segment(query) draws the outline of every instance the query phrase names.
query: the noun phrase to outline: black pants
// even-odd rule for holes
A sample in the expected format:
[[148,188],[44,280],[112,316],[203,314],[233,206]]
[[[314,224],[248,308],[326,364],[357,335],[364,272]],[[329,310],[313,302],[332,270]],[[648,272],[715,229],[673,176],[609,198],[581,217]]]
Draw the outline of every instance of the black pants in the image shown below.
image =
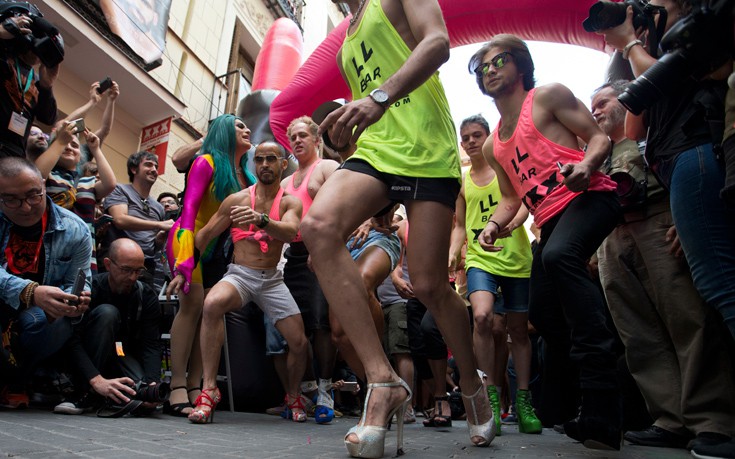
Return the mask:
[[571,361],[579,370],[579,383],[581,388],[603,390],[617,388],[613,334],[606,323],[602,294],[593,281],[587,269],[587,261],[620,220],[620,207],[613,192],[585,192],[574,199],[563,212],[542,226],[541,241],[534,255],[530,285],[529,319],[543,338],[550,351],[557,353],[568,353]]

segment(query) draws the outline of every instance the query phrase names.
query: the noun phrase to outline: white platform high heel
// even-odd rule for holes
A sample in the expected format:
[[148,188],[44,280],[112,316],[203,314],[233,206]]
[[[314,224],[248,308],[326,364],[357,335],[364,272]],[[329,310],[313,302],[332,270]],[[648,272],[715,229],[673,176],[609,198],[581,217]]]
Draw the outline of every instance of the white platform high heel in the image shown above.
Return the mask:
[[[397,456],[403,455],[403,416],[412,397],[412,393],[408,385],[401,378],[399,381],[383,383],[369,383],[365,401],[360,424],[351,428],[345,436],[344,442],[351,457],[370,458],[380,458],[384,456],[385,438],[388,424],[393,415],[397,413],[396,419],[397,427]],[[380,387],[403,387],[407,392],[407,398],[399,405],[389,412],[384,425],[380,426],[373,426],[365,425],[369,400],[373,389]],[[347,437],[351,434],[355,434],[358,438],[358,443],[348,442]]]
[[[471,417],[470,414],[470,410],[466,409],[470,440],[474,437],[480,437],[484,440],[478,443],[472,443],[476,446],[482,447],[489,446],[496,434],[495,429],[495,425],[489,401],[487,399],[487,406],[491,413],[489,420],[486,423],[479,425],[479,418],[477,412],[476,400],[478,396],[483,397],[487,397],[487,392],[484,384],[481,384],[477,391],[471,396],[462,395],[467,409],[467,401],[471,410]],[[472,417],[475,424],[469,422]]]

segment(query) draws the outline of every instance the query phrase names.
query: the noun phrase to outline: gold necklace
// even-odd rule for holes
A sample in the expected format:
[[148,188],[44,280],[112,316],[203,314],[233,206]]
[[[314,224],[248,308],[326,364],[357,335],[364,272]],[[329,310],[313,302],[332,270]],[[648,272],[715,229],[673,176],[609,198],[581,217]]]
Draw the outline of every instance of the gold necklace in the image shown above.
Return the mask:
[[366,1],[367,0],[361,0],[358,6],[358,8],[356,12],[353,16],[350,21],[350,26],[354,25],[361,12]]

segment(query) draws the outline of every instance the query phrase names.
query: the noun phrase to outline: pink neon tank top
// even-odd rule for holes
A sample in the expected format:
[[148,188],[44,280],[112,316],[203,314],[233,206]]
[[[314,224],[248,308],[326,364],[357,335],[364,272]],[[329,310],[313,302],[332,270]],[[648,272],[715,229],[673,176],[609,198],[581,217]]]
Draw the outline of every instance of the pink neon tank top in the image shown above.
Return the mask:
[[[309,167],[298,188],[293,186],[295,176],[291,175],[286,185],[285,191],[290,195],[297,197],[302,203],[302,219],[305,217],[313,202],[313,200],[308,191],[308,184],[313,171],[317,165],[321,162],[322,158],[319,158]],[[300,230],[292,242],[301,242],[302,240]]]
[[[268,243],[274,239],[266,231],[251,224],[248,230],[244,230],[236,227],[231,228],[232,239],[234,243],[244,239],[258,242],[260,246],[260,250],[265,254],[268,250]],[[271,221],[280,221],[280,203],[284,192],[283,188],[280,188],[274,200],[268,215]],[[255,192],[257,184],[250,187],[250,198],[251,208],[255,209]]]
[[[493,134],[493,152],[496,159],[510,178],[515,191],[534,217],[535,224],[539,227],[563,210],[581,192],[573,192],[562,184],[564,178],[560,173],[557,163],[578,163],[584,159],[584,152],[580,149],[574,149],[560,145],[544,137],[534,125],[532,115],[535,88],[530,90],[523,103],[515,131],[506,142],[499,140],[498,134],[501,123],[499,122]],[[587,191],[613,191],[616,187],[615,182],[599,171],[594,171]]]

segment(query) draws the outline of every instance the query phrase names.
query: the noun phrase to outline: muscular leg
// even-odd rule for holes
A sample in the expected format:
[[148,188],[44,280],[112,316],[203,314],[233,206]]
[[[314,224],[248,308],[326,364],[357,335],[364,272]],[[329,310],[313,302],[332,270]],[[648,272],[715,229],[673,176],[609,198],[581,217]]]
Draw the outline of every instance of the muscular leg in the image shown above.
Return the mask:
[[[460,386],[466,395],[473,395],[483,385],[476,371],[477,365],[472,346],[469,321],[464,302],[450,286],[447,280],[446,259],[449,248],[449,237],[452,223],[453,213],[450,208],[439,203],[427,201],[411,201],[406,203],[408,219],[411,223],[411,236],[408,240],[407,252],[409,272],[416,297],[431,311],[448,346],[452,351],[461,376]],[[478,424],[485,424],[492,416],[488,398],[479,396],[477,408]],[[473,442],[481,442],[482,438],[474,437]]]
[[[378,336],[382,338],[384,331],[384,320],[381,306],[375,294],[375,290],[390,273],[391,264],[390,259],[386,252],[377,246],[373,246],[365,249],[356,262],[368,296],[370,311]],[[333,339],[345,360],[358,377],[364,380],[365,372],[350,342],[347,338],[340,324],[330,316]]]
[[300,393],[300,383],[304,374],[307,358],[307,341],[305,335],[303,323],[300,313],[280,320],[274,324],[278,330],[283,336],[288,344],[288,351],[286,363],[288,374],[288,387],[286,387],[287,393],[292,395],[296,395]]
[[[373,177],[348,170],[339,169],[323,185],[302,224],[301,232],[312,259],[312,264],[330,306],[330,315],[334,315],[344,329],[365,369],[366,378],[370,382],[394,381],[398,379],[382,349],[382,344],[374,328],[367,325],[373,322],[368,306],[368,298],[360,274],[345,245],[346,238],[359,224],[389,204],[385,185]],[[405,391],[394,388],[383,387],[375,389],[370,399],[365,421],[367,425],[384,425],[389,411],[400,403],[406,396]],[[356,435],[349,435],[348,441],[357,442]]]
[[216,380],[222,346],[224,342],[224,323],[223,318],[226,313],[242,307],[242,299],[234,286],[230,283],[220,281],[213,287],[205,299],[200,337],[204,376],[203,381],[203,388],[208,389],[216,387]]

